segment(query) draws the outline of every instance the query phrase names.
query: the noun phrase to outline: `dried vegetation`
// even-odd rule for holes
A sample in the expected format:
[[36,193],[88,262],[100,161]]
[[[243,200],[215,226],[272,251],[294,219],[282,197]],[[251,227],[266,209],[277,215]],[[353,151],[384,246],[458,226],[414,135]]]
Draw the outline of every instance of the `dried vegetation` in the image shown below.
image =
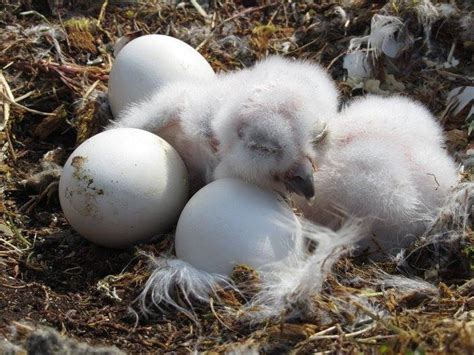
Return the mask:
[[[316,60],[329,69],[346,99],[369,92],[381,94],[403,92],[422,101],[439,117],[446,129],[449,149],[464,166],[464,179],[471,180],[474,163],[473,124],[474,48],[474,18],[470,1],[442,2],[417,1],[297,1],[213,1],[204,9],[183,1],[178,7],[151,0],[129,7],[113,5],[117,2],[77,1],[80,5],[54,7],[62,1],[2,1],[0,12],[0,192],[0,294],[0,352],[18,352],[17,344],[32,351],[62,351],[87,347],[69,339],[59,346],[58,334],[42,328],[48,326],[83,343],[113,345],[126,352],[177,351],[307,352],[356,351],[383,353],[474,353],[474,284],[471,278],[474,261],[472,222],[458,224],[456,235],[443,237],[443,226],[454,222],[448,210],[436,227],[437,239],[424,238],[411,250],[403,263],[396,260],[376,264],[345,258],[339,261],[309,311],[303,315],[255,324],[242,321],[242,308],[247,298],[258,291],[258,277],[248,268],[238,267],[233,278],[243,293],[222,290],[219,298],[194,309],[197,320],[165,308],[152,318],[140,318],[130,307],[150,274],[142,251],[157,255],[172,250],[172,236],[162,236],[153,243],[121,251],[103,249],[86,242],[70,229],[62,214],[56,196],[57,181],[64,158],[79,143],[99,131],[110,116],[105,95],[115,42],[124,34],[161,33],[178,37],[200,50],[217,72],[244,67],[271,53]],[[111,348],[96,351],[111,354]],[[403,278],[406,273],[419,279]]]

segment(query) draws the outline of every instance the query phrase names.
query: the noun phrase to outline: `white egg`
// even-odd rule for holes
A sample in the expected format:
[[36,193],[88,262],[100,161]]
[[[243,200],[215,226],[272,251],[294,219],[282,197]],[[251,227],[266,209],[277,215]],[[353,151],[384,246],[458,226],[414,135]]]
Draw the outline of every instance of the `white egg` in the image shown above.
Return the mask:
[[191,77],[198,79],[207,79],[215,76],[213,69],[201,54],[184,42],[172,37],[163,35],[146,35],[133,40],[127,44],[121,49],[114,62],[109,76],[108,95],[112,113],[116,117],[123,108],[130,104],[139,102],[167,83],[177,80],[187,79]]
[[178,258],[189,263],[196,268],[211,273],[229,275],[236,264],[245,264],[257,269],[264,265],[281,260],[288,256],[297,245],[301,231],[301,226],[297,218],[284,201],[275,193],[238,180],[230,179],[223,179],[215,181],[198,191],[190,200],[185,207],[179,219],[176,231],[175,249]]
[[157,234],[164,232],[175,223],[187,200],[188,192],[188,180],[186,168],[178,153],[163,139],[146,131],[129,128],[121,128],[106,131],[90,138],[80,145],[70,156],[64,166],[59,185],[59,196],[62,209],[70,225],[84,237],[99,245],[118,248],[125,247],[152,237]]

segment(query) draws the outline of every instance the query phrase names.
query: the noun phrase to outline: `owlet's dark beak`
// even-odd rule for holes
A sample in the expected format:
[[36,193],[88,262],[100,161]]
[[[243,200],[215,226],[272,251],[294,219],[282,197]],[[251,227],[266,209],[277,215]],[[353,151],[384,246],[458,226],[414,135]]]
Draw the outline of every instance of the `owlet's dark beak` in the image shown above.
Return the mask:
[[305,159],[304,161],[292,168],[285,178],[284,182],[286,186],[290,191],[302,196],[309,200],[313,198],[315,194],[314,184],[314,180],[313,175],[315,170],[312,164],[309,159]]

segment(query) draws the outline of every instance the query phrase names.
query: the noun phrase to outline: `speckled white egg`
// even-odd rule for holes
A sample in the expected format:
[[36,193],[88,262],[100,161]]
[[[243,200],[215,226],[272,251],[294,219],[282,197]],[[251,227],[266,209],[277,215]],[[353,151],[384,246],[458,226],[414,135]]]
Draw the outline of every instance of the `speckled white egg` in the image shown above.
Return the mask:
[[62,209],[70,225],[84,237],[97,244],[104,246],[118,248],[129,246],[166,231],[176,222],[187,200],[188,194],[188,177],[184,163],[176,151],[162,138],[143,130],[128,128],[120,128],[106,131],[90,138],[80,145],[70,156],[64,166],[59,185],[59,196]]
[[214,77],[215,73],[205,58],[189,45],[184,42],[169,36],[153,34],[137,38],[128,43],[121,49],[114,62],[109,76],[108,95],[112,113],[116,117],[123,108],[130,104],[139,102],[151,94],[163,85],[176,80],[187,79],[191,77],[198,79],[209,79]]
[[284,201],[275,193],[235,179],[219,179],[201,189],[192,197],[185,207],[179,219],[176,231],[175,249],[178,258],[189,263],[196,268],[211,273],[217,273],[223,275],[230,275],[235,264],[245,264],[257,269],[264,265],[284,259],[294,250],[301,232],[301,226],[297,218]]

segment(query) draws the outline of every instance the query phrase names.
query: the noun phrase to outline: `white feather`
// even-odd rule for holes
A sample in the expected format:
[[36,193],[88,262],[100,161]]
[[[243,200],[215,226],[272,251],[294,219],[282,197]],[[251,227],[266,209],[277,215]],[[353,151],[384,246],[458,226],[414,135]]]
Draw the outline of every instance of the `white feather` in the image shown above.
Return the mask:
[[367,52],[372,54],[375,59],[383,53],[393,58],[398,56],[405,43],[399,41],[395,38],[395,34],[403,27],[403,23],[400,18],[393,16],[388,16],[376,14],[371,18],[371,25],[370,34],[367,36],[352,38],[349,45],[349,52],[360,50],[363,45],[367,45]]
[[[310,240],[317,243],[315,251],[309,254],[306,248],[306,243],[301,239],[289,257],[276,263],[264,265],[257,270],[262,281],[261,291],[249,301],[245,308],[245,320],[257,322],[289,312],[293,314],[299,313],[309,307],[311,297],[321,291],[322,283],[331,271],[333,264],[357,242],[362,235],[360,224],[355,222],[346,225],[338,231],[318,226],[308,221],[302,220],[303,233],[299,235],[306,240]],[[197,269],[187,263],[177,259],[150,256],[150,266],[153,270],[142,291],[138,298],[141,311],[145,315],[154,314],[153,308],[162,309],[163,306],[169,306],[182,312],[193,319],[197,319],[193,309],[193,301],[208,304],[211,297],[219,301],[218,291],[227,288],[240,292],[228,277],[217,274],[211,274]],[[291,229],[294,223],[288,223],[283,215],[279,223]]]
[[310,309],[312,304],[311,297],[319,293],[326,278],[330,273],[334,264],[343,255],[351,250],[355,244],[363,235],[360,221],[349,222],[337,231],[317,225],[308,221],[301,220],[304,238],[317,243],[316,249],[311,253],[303,252],[296,250],[291,257],[279,263],[273,264],[259,272],[263,281],[261,290],[248,304],[248,317],[253,321],[260,321],[280,316],[284,314],[289,316],[298,315]]
[[377,57],[383,52],[391,57],[396,57],[400,48],[401,48],[402,44],[397,43],[395,39],[395,33],[400,30],[404,23],[397,17],[380,15],[377,14],[372,17],[370,35],[368,39],[368,48],[373,51],[374,55]]
[[[157,257],[149,256],[150,264],[150,268],[153,270],[137,300],[138,300],[141,312],[146,316],[151,315],[155,313],[154,308],[162,310],[163,305],[169,306],[183,313],[192,319],[196,319],[193,309],[193,302],[199,302],[208,303],[211,296],[219,300],[218,291],[224,288],[231,288],[236,289],[227,277],[217,274],[211,274],[197,269],[185,262],[171,257]],[[184,303],[179,301],[182,296]]]
[[418,292],[430,295],[434,295],[438,293],[438,289],[432,284],[422,279],[414,277],[409,278],[401,275],[391,275],[387,273],[380,270],[375,281],[372,281],[372,283],[380,287],[384,290],[389,288],[396,290],[399,294],[414,292]]
[[422,240],[429,241],[435,239],[444,240],[453,239],[457,239],[465,237],[470,223],[472,224],[474,213],[474,182],[470,181],[457,184],[450,192],[441,207],[436,210],[437,214],[423,236]]
[[426,46],[427,44],[428,54],[431,50],[431,40],[430,42],[432,24],[439,18],[439,13],[436,7],[432,4],[430,0],[423,0],[415,7],[418,17],[418,21],[422,24],[424,31],[425,39],[424,39]]

